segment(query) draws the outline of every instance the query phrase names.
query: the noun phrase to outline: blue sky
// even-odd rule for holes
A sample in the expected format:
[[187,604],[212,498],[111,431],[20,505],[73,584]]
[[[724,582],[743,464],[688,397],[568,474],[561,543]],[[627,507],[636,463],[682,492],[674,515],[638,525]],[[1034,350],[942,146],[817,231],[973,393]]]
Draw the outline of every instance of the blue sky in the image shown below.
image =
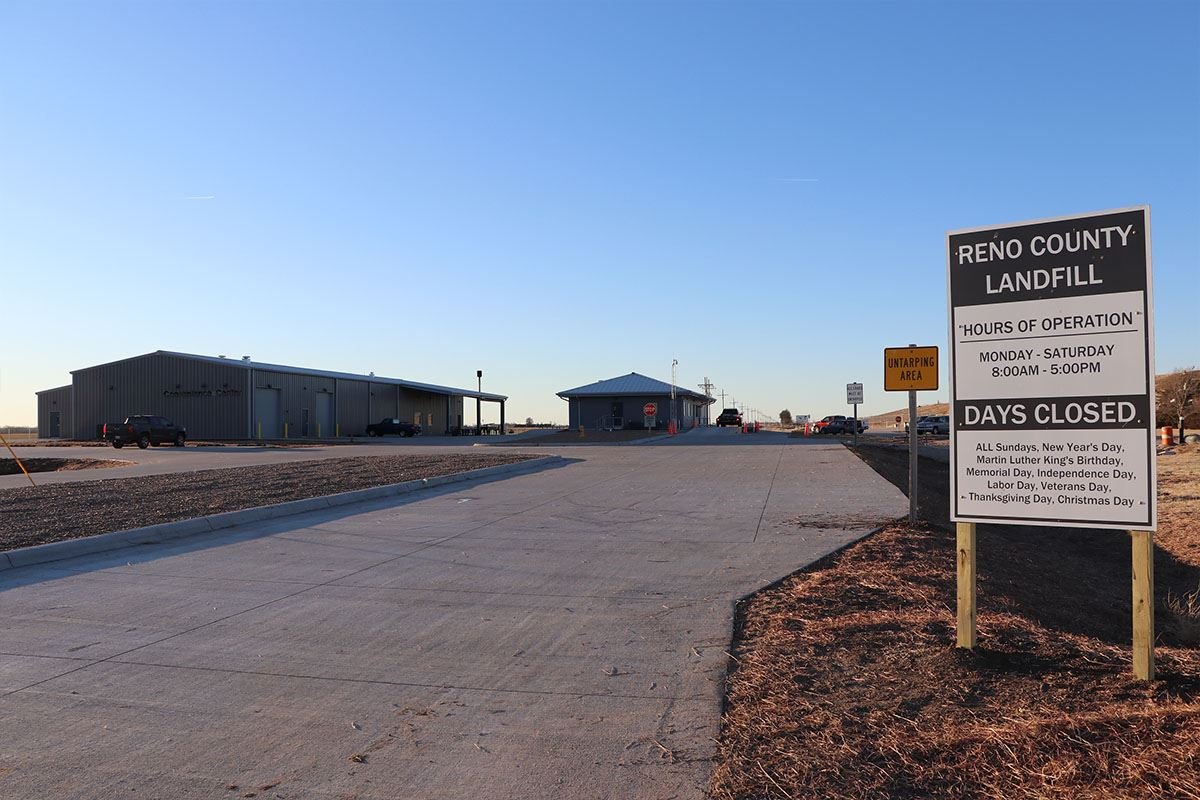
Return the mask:
[[1200,224],[1200,4],[1182,3],[11,3],[0,8],[0,254],[6,333],[0,363],[0,424],[34,423],[36,390],[69,383],[69,370],[161,348],[465,385],[482,369],[485,389],[510,394],[509,418],[566,421],[558,390],[633,371],[667,380],[676,357],[681,384],[694,386],[706,375],[744,405],[818,415],[843,412],[845,382],[863,381],[867,414],[901,407],[906,397],[881,391],[882,348],[910,343],[946,345],[944,234],[946,230],[1149,203],[1152,209],[1158,371],[1199,363]]

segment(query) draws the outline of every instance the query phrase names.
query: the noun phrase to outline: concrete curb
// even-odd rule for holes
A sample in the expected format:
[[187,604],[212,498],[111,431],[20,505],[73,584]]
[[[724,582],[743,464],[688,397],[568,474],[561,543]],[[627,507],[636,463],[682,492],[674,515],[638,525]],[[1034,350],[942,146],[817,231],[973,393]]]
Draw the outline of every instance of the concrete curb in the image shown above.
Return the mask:
[[519,442],[474,443],[472,447],[486,447],[490,448],[517,447],[527,448],[540,447],[615,447],[638,446],[669,439],[682,434],[660,434],[655,436],[626,441],[602,442],[590,441],[539,443],[534,440]]
[[402,495],[452,484],[529,472],[566,462],[560,455],[536,457],[525,461],[393,484],[264,506],[255,507],[81,538],[21,548],[0,553],[0,572],[21,567],[41,564],[138,545],[154,544],[224,529],[247,523],[268,520],[361,502]]

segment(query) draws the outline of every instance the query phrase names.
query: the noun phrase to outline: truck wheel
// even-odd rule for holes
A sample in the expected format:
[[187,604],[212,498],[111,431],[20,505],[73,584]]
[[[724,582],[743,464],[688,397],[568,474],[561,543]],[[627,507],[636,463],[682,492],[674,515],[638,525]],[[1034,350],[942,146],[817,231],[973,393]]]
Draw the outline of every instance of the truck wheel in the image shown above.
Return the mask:
[[137,443],[140,449],[147,449],[150,444],[150,438],[148,434],[142,434]]
[[121,449],[125,444],[119,440],[114,440],[111,445],[116,449]]
[[173,444],[177,447],[185,447],[186,436],[182,433],[177,433]]

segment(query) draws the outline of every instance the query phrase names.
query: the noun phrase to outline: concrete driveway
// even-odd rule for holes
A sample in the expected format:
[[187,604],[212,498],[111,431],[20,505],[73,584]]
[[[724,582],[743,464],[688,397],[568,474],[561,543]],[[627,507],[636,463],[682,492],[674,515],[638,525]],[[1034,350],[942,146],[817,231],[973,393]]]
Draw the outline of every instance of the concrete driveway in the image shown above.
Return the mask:
[[908,504],[894,488],[839,445],[779,439],[775,445],[734,446],[732,430],[693,438],[691,446],[576,448],[569,466],[482,485],[462,485],[390,502],[291,518],[199,538],[3,573],[0,588],[0,796],[39,798],[700,798],[715,747],[734,600],[858,537],[876,523],[903,514]]

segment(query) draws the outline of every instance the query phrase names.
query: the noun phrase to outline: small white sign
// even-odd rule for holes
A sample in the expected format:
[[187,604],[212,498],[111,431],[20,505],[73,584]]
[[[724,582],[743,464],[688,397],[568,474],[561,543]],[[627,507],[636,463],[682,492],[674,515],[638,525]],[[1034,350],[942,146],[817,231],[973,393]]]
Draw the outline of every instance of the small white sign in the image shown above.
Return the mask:
[[846,388],[847,392],[847,404],[863,404],[863,385],[860,383],[849,383]]

